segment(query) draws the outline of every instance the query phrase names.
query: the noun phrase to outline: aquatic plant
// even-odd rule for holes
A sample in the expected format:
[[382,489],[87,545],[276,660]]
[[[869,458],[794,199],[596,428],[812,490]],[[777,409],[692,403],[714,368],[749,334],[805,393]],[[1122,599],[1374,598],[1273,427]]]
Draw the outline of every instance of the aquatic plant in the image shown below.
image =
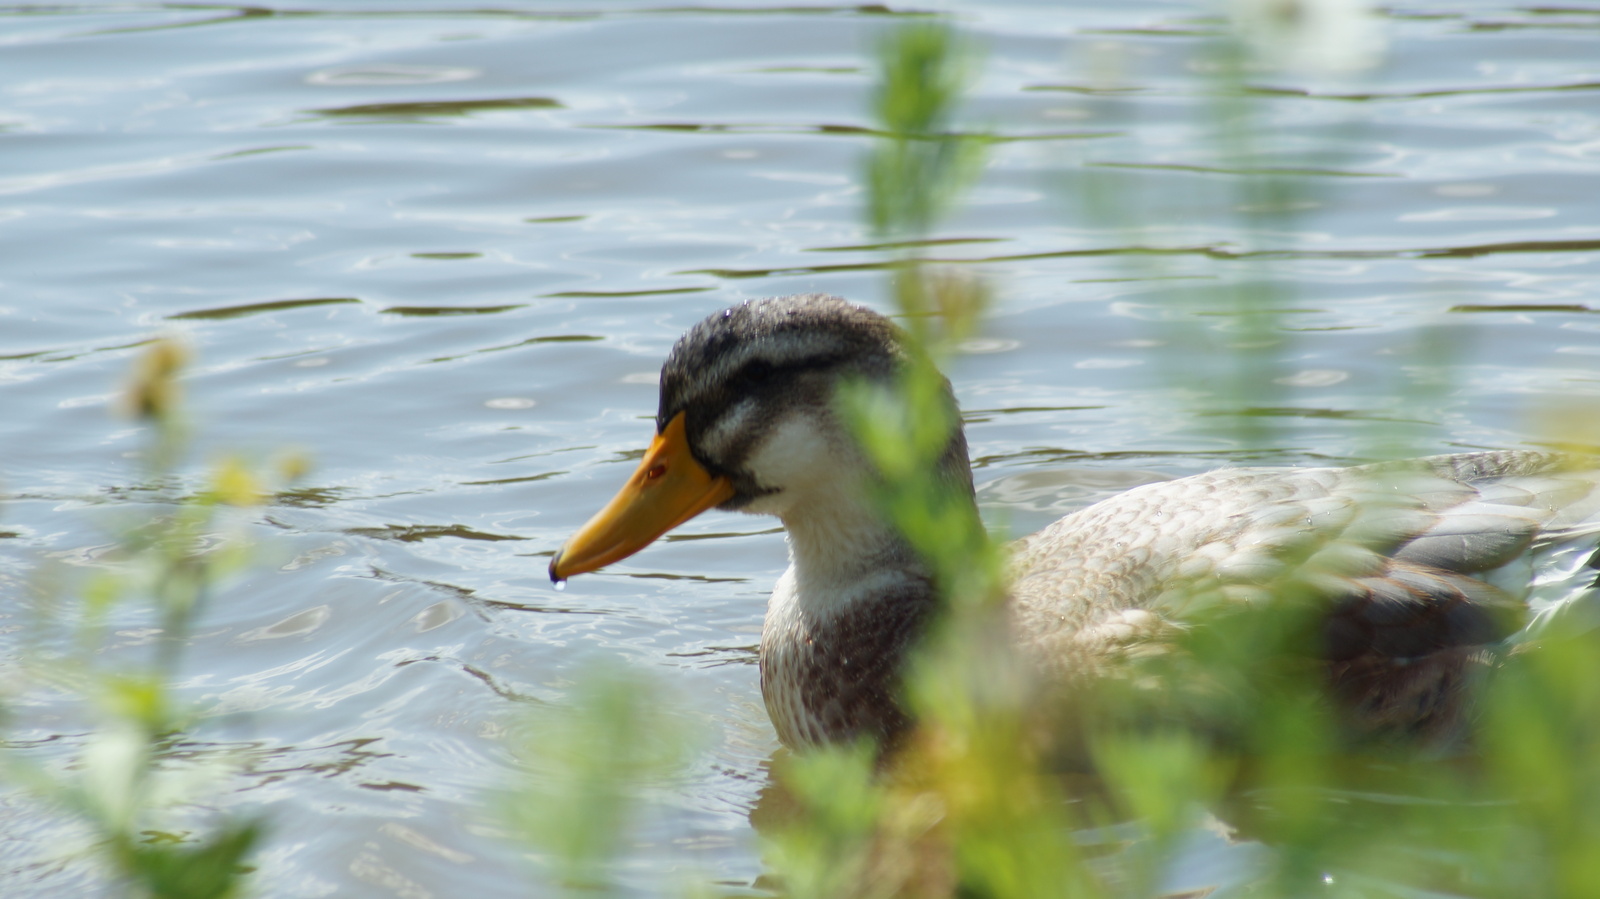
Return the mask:
[[[157,339],[144,346],[123,397],[123,409],[141,422],[147,435],[141,480],[131,489],[164,509],[152,517],[125,525],[86,579],[46,564],[34,577],[39,611],[31,653],[23,659],[22,678],[7,685],[13,706],[25,706],[30,692],[41,691],[74,697],[81,704],[87,735],[71,766],[37,765],[16,747],[0,756],[0,775],[28,789],[38,801],[83,828],[85,851],[106,878],[130,895],[175,899],[224,899],[248,888],[247,856],[266,834],[265,820],[259,816],[202,812],[199,805],[237,770],[236,760],[223,750],[195,750],[193,735],[204,719],[176,688],[192,630],[221,583],[246,564],[251,554],[243,541],[227,535],[229,519],[262,503],[271,491],[263,475],[236,458],[215,464],[200,490],[184,496],[182,479],[173,474],[187,444],[179,378],[189,353],[176,339]],[[298,476],[305,462],[294,456],[283,461],[274,477],[286,482]],[[151,634],[142,649],[126,646],[125,633],[137,623]],[[9,725],[21,725],[20,715],[11,715]]]

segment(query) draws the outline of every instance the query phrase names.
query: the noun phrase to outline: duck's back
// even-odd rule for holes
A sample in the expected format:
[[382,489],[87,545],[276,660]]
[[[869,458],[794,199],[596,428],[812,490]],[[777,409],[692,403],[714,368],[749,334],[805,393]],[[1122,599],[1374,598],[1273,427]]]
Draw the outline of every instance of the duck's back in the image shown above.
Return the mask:
[[1230,469],[1139,487],[1068,516],[1016,544],[1012,603],[1019,630],[1041,659],[1065,676],[1093,672],[1126,649],[1220,606],[1250,604],[1289,588],[1326,608],[1323,651],[1341,680],[1386,723],[1407,724],[1418,698],[1410,693],[1447,688],[1435,682],[1400,684],[1431,676],[1421,669],[1401,675],[1398,670],[1435,656],[1453,669],[1463,656],[1518,632],[1531,614],[1544,618],[1596,594],[1596,543],[1600,536],[1600,473],[1591,459],[1532,452],[1493,452],[1339,469]]

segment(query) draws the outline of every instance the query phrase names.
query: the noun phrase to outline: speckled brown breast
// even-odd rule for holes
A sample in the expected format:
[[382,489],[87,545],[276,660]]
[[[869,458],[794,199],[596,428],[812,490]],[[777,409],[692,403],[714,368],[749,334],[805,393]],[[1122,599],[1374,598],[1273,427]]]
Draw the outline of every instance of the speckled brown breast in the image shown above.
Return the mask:
[[764,627],[760,656],[762,690],[767,709],[781,740],[788,746],[804,746],[869,738],[888,748],[906,731],[910,720],[901,702],[899,679],[903,662],[932,619],[937,604],[932,589],[923,581],[863,602],[855,603],[827,616],[800,615],[782,624]]

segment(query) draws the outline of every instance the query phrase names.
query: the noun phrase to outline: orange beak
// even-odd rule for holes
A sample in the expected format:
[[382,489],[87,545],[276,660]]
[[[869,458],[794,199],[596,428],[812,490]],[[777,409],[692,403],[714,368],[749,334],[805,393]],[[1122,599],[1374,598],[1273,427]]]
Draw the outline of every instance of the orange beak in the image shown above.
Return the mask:
[[625,558],[643,549],[663,534],[734,495],[734,489],[726,477],[712,475],[692,457],[685,434],[685,414],[680,412],[655,438],[636,471],[609,504],[595,515],[567,541],[548,566],[552,581],[559,582],[577,574],[586,573]]

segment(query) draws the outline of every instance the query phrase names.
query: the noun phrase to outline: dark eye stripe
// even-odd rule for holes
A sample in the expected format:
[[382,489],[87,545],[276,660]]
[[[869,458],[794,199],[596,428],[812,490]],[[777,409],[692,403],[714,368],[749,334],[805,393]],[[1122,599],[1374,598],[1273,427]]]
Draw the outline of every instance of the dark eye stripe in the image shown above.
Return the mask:
[[[663,403],[657,418],[658,432],[679,412],[688,409],[692,410],[689,433],[693,445],[695,436],[724,414],[741,399],[754,391],[767,389],[771,385],[795,382],[804,373],[829,369],[837,366],[848,358],[844,353],[828,353],[810,356],[779,364],[764,358],[753,359],[719,382],[704,387],[694,395],[671,397],[671,405],[666,405],[669,399],[664,390]],[[699,430],[694,427],[696,420],[703,426]]]

